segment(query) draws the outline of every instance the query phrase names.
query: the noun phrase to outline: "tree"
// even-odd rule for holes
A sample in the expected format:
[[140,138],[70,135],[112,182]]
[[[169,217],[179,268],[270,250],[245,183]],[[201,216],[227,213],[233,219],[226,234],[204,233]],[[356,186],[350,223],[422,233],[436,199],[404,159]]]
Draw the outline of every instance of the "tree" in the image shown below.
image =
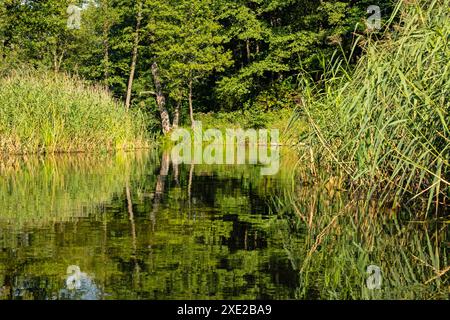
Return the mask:
[[[317,78],[320,78],[320,60],[329,59],[336,52],[349,52],[354,39],[353,34],[359,24],[360,28],[364,26],[364,20],[369,1],[303,0],[230,0],[225,2],[222,17],[222,25],[227,26],[229,40],[226,44],[226,48],[233,48],[233,60],[241,62],[224,73],[216,88],[219,99],[230,107],[241,106],[247,101],[253,100],[262,92],[279,84],[283,81],[292,77],[291,83],[295,83],[296,76],[304,70],[317,73]],[[384,8],[389,7],[386,1]]]
[[169,114],[166,108],[166,99],[164,95],[162,90],[162,86],[160,81],[159,70],[157,63],[156,62],[152,64],[152,73],[154,81],[155,89],[155,94],[159,111],[160,113],[162,124],[162,129],[164,134],[168,134],[171,130],[170,125],[170,119]]
[[1,68],[4,64],[4,60],[6,56],[6,39],[7,41],[6,35],[6,31],[8,23],[8,17],[7,12],[6,3],[2,2],[1,4],[0,2],[0,66]]
[[130,73],[127,91],[126,98],[125,107],[127,111],[130,106],[131,101],[132,87],[135,74],[136,65],[138,52],[139,41],[142,16],[143,5],[141,0],[137,4],[136,23],[135,38],[133,47],[132,60],[130,69]]
[[[218,106],[233,110],[249,108],[255,110],[271,108],[270,104],[262,108],[261,104],[270,100],[283,101],[283,97],[295,92],[296,77],[305,70],[319,80],[323,69],[322,63],[338,52],[348,56],[358,23],[363,30],[370,0],[322,0],[111,0],[2,0],[0,4],[0,62],[6,68],[11,68],[16,64],[26,63],[36,68],[52,69],[56,72],[74,73],[91,82],[107,85],[117,99],[123,100],[126,110],[138,106],[158,115],[161,120],[163,133],[178,126],[183,115],[189,114],[190,122],[194,123],[194,100],[196,110],[217,112]],[[83,7],[81,29],[67,29],[67,7],[72,4]],[[385,16],[389,16],[390,0],[378,1]],[[141,94],[141,92],[154,92],[155,99]],[[173,120],[170,124],[170,112]]]
[[[179,0],[170,2],[170,9],[164,14],[159,14],[153,26],[154,42],[153,47],[164,71],[164,78],[169,82],[181,78],[180,85],[186,88],[188,100],[191,124],[194,125],[193,95],[194,91],[194,86],[214,72],[221,72],[226,67],[231,65],[231,53],[223,48],[225,38],[221,33],[221,26],[218,21],[218,16],[212,0]],[[173,89],[182,94],[182,90],[175,88]]]
[[20,61],[25,61],[32,65],[50,67],[56,72],[60,70],[64,60],[71,52],[76,41],[77,33],[67,28],[67,8],[71,1],[68,0],[26,1],[10,0],[2,5],[3,14],[9,17],[7,24],[3,26],[3,33],[2,37],[3,49],[8,51]]

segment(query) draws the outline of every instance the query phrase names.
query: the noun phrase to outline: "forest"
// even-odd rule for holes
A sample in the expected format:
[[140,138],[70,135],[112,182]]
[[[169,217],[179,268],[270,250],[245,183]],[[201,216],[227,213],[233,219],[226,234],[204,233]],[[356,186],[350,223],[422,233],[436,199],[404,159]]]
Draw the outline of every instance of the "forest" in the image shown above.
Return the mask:
[[[272,0],[238,1],[234,0],[138,1],[116,0],[80,1],[63,0],[33,1],[5,0],[0,8],[0,65],[3,71],[23,67],[69,74],[109,89],[114,98],[123,103],[125,109],[139,109],[149,116],[149,126],[151,131],[161,131],[160,111],[166,108],[172,125],[190,124],[195,112],[246,112],[250,117],[248,126],[264,126],[264,113],[294,106],[299,95],[298,78],[307,73],[317,80],[321,78],[327,61],[336,56],[349,56],[356,38],[368,32],[365,20],[372,14],[366,12],[372,1],[314,1],[294,0],[284,1]],[[388,1],[377,4],[383,9],[382,16],[389,18],[393,5]],[[158,106],[156,94],[164,98],[163,106]],[[361,50],[352,55],[350,63],[355,63]],[[76,18],[80,20],[78,25],[68,26]]]

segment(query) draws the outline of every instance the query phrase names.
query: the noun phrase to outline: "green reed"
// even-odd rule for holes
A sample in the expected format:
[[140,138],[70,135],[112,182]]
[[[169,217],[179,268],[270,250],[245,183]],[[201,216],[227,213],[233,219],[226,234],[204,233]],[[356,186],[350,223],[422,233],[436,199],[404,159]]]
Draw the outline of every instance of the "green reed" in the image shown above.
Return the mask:
[[417,0],[405,2],[400,0],[395,13],[399,20],[396,24],[389,20],[382,40],[376,41],[370,36],[359,39],[358,43],[364,47],[364,53],[353,71],[349,71],[345,60],[335,60],[328,67],[322,83],[313,86],[306,78],[302,79],[304,99],[295,119],[307,119],[311,129],[304,139],[311,147],[311,152],[316,160],[346,174],[350,178],[351,184],[368,190],[367,199],[377,197],[381,203],[394,206],[414,200],[423,199],[423,205],[417,210],[425,215],[431,211],[436,213],[447,206],[450,189],[450,133],[449,129],[450,117],[449,111],[450,101],[450,47],[449,0],[436,0],[430,1]]
[[33,71],[24,68],[19,70],[13,71],[0,79],[0,154],[52,153],[59,152],[81,152],[98,150],[129,149],[146,145],[145,123],[141,112],[126,112],[123,106],[116,102],[105,88],[88,86],[79,79],[63,74]]

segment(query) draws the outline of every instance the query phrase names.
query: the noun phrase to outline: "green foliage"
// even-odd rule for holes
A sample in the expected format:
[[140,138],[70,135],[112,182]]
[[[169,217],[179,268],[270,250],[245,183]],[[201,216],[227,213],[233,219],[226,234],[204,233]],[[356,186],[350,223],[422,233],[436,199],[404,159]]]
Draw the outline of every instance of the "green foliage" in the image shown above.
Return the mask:
[[[93,279],[102,299],[394,299],[448,299],[449,272],[448,231],[445,219],[418,223],[398,210],[380,209],[375,202],[369,208],[336,186],[328,188],[320,184],[313,185],[292,183],[305,180],[302,170],[295,170],[298,159],[282,152],[280,174],[275,177],[262,177],[257,166],[221,166],[217,165],[171,166],[167,176],[157,176],[165,158],[156,153],[119,153],[114,155],[90,156],[10,157],[10,165],[0,168],[0,228],[2,249],[0,253],[0,299],[61,299],[67,267],[76,264]],[[369,290],[366,285],[368,265],[378,265],[383,273],[381,290]],[[157,195],[163,188],[163,193],[159,199]]]
[[220,72],[231,65],[231,52],[225,50],[223,44],[226,39],[221,32],[222,27],[218,20],[218,14],[212,0],[180,0],[171,2],[163,1],[153,2],[151,10],[154,18],[150,20],[148,27],[153,39],[151,46],[156,58],[160,65],[167,89],[171,97],[177,102],[187,98],[191,87],[215,72]]
[[[330,188],[320,184],[307,186],[294,185],[291,190],[285,189],[285,195],[276,198],[274,210],[285,222],[277,227],[283,236],[283,243],[294,269],[301,275],[296,293],[296,299],[347,300],[448,299],[449,272],[448,245],[448,231],[445,220],[424,221],[420,223],[410,220],[414,213],[379,207],[379,203],[372,201],[369,205],[363,200],[355,200],[354,196],[340,190],[338,185]],[[370,291],[367,285],[368,275],[367,268],[371,265],[377,265],[381,270],[382,281],[380,289]],[[318,174],[325,176],[325,171]]]
[[[7,0],[0,5],[0,68],[9,69],[25,61],[33,66],[76,74],[90,81],[107,85],[117,99],[125,98],[135,37],[136,15],[138,8],[142,3],[142,22],[137,44],[138,56],[134,81],[132,87],[132,105],[155,112],[154,97],[141,93],[154,91],[150,69],[153,62],[159,63],[163,86],[169,110],[179,105],[186,110],[191,81],[196,110],[204,112],[227,110],[233,111],[254,107],[263,92],[270,99],[278,99],[280,95],[273,91],[281,81],[295,89],[295,79],[304,70],[313,72],[316,80],[320,78],[320,60],[329,58],[337,50],[347,54],[350,50],[354,31],[364,32],[364,21],[370,1],[260,0],[245,1],[239,0],[200,1],[178,0],[143,0],[139,2],[128,0],[59,1],[55,0],[29,0],[25,2],[18,0]],[[65,8],[72,2],[82,7],[80,30],[71,30],[66,27],[68,15]],[[378,2],[385,18],[391,9],[391,1]]]
[[[268,216],[265,211],[255,213],[252,209],[256,206],[266,208],[264,199],[280,185],[274,181],[261,176],[257,166],[197,166],[193,172],[193,182],[188,193],[190,167],[179,165],[165,177],[156,175],[164,160],[158,153],[117,153],[112,156],[62,156],[18,159],[14,157],[5,172],[1,166],[0,193],[0,231],[2,248],[9,248],[0,252],[0,280],[2,287],[0,298],[46,299],[60,296],[68,266],[75,264],[94,279],[104,299],[187,299],[254,298],[264,293],[284,298],[292,297],[292,284],[275,281],[269,264],[277,263],[277,269],[289,269],[288,261],[284,260],[284,249],[277,243],[280,236],[269,227],[278,220],[276,216]],[[206,177],[212,183],[206,196],[203,182]],[[163,184],[163,199],[155,196]],[[37,290],[33,290],[35,278],[40,280]],[[133,202],[131,215],[127,201]],[[24,194],[32,195],[24,200]],[[273,242],[269,246],[265,238]]]
[[134,153],[118,152],[113,155],[109,154],[77,154],[51,155],[31,157],[9,157],[0,163],[0,173],[2,178],[0,184],[0,201],[2,205],[0,217],[1,223],[14,226],[14,228],[33,227],[70,221],[76,218],[85,218],[92,214],[97,215],[98,206],[108,202],[115,193],[121,193],[128,179],[141,175],[147,170],[148,158],[147,153]]
[[[316,77],[320,76],[319,64],[321,57],[330,58],[335,50],[350,51],[352,42],[352,32],[357,30],[364,31],[365,27],[366,9],[372,3],[368,1],[306,1],[302,0],[282,1],[265,0],[261,1],[228,1],[222,17],[228,27],[227,33],[230,40],[228,44],[233,50],[234,54],[235,66],[219,80],[216,90],[220,102],[231,108],[239,107],[248,100],[252,101],[263,91],[284,79],[296,76],[305,70],[314,73]],[[384,9],[383,15],[387,16],[391,6],[390,1],[376,3]]]
[[197,113],[197,120],[202,122],[204,128],[215,128],[222,129],[229,128],[258,129],[264,128],[271,129],[279,129],[280,131],[284,131],[292,115],[293,109],[286,108],[280,111],[264,111],[260,109],[251,108],[246,110],[229,112],[203,113]]

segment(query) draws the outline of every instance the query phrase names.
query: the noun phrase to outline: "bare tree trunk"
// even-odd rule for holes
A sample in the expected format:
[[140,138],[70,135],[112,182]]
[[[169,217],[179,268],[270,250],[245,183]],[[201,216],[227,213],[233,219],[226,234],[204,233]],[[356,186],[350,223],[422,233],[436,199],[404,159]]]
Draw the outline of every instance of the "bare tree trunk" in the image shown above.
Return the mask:
[[170,132],[171,131],[170,124],[170,117],[165,105],[166,104],[166,100],[164,95],[162,91],[162,88],[159,76],[159,72],[157,63],[156,62],[152,64],[152,72],[156,93],[155,91],[157,105],[161,116],[162,126],[163,133],[166,134]]
[[160,173],[157,178],[157,182],[155,190],[155,199],[159,199],[157,200],[159,201],[163,195],[165,187],[165,181],[167,176],[168,176],[170,164],[170,153],[168,152],[163,152],[161,162]]
[[54,73],[58,73],[59,70],[57,60],[57,51],[56,47],[53,51],[53,65]]
[[250,42],[248,38],[246,41],[247,60],[249,63],[251,58]]
[[4,62],[3,61],[5,58],[5,41],[6,40],[2,39],[0,41],[0,62]]
[[195,166],[192,162],[190,166],[188,185],[188,201],[189,217],[189,219],[191,215],[192,203],[192,186],[193,182],[194,168]]
[[110,24],[108,16],[108,0],[103,0],[102,3],[103,7],[104,19],[105,19],[103,23],[103,54],[104,76],[104,80],[105,84],[108,84],[109,74],[109,40]]
[[[104,64],[104,81],[107,85],[109,77],[109,42],[108,38],[104,38],[103,42],[104,48],[104,60],[103,58]],[[104,33],[105,37],[108,37],[107,34],[108,33]]]
[[133,243],[134,252],[136,249],[136,230],[134,218],[133,206],[130,189],[128,181],[127,180],[126,187],[127,207],[128,208],[129,218],[131,225],[132,245]]
[[179,165],[177,163],[173,162],[172,161],[172,166],[174,178],[174,180],[176,183],[176,185],[179,185]]
[[178,101],[174,111],[173,122],[173,129],[175,129],[179,127],[180,112],[181,106],[181,101],[182,100]]
[[64,58],[65,52],[66,54],[65,50],[62,50],[60,55],[59,53],[58,55],[58,46],[56,45],[52,52],[53,58],[53,71],[56,73],[58,73],[61,68],[62,62]]
[[61,53],[60,57],[59,55],[59,59],[58,63],[59,63],[58,69],[60,69],[62,65],[65,54],[66,51],[64,49]]
[[53,64],[54,72],[57,73],[60,71],[63,59],[65,54],[65,50],[62,50],[61,54],[59,56],[58,53],[58,47],[56,46],[53,51],[52,53],[53,55]]
[[134,44],[132,56],[132,61],[131,65],[129,78],[127,91],[125,107],[127,111],[129,110],[131,101],[132,87],[134,79],[137,60],[139,40],[139,35],[142,18],[142,1],[139,1],[137,10],[137,20],[135,34]]
[[195,122],[193,108],[193,81],[191,78],[189,81],[189,107],[191,123],[192,127],[196,126],[195,125]]
[[136,228],[133,209],[133,205],[132,201],[130,187],[129,188],[129,183],[127,180],[126,185],[126,190],[127,204],[131,229],[132,243],[133,253],[132,260],[134,260],[135,267],[133,275],[133,283],[138,283],[139,285],[139,281],[140,275],[139,277],[140,268],[136,257],[137,255],[137,241]]

